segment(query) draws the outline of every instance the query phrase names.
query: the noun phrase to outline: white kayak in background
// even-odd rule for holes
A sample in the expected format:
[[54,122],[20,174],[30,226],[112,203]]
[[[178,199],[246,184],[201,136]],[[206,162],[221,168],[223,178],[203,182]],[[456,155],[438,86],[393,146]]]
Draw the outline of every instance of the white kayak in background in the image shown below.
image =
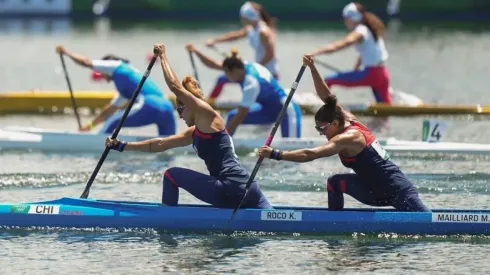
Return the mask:
[[[81,133],[74,131],[51,130],[27,127],[7,127],[0,130],[0,149],[29,149],[45,151],[49,151],[99,153],[104,150],[104,142],[107,136],[106,134]],[[389,152],[394,153],[436,153],[479,154],[490,154],[490,144],[479,144],[448,142],[410,141],[401,140],[391,137],[392,138],[379,139],[380,144]],[[299,138],[284,138],[278,137],[273,140],[272,146],[285,150],[292,150],[318,146],[326,143],[328,141],[323,137],[313,138],[309,137]],[[263,138],[250,139],[240,138],[233,138],[236,150],[247,151],[252,151],[265,143]],[[145,140],[154,136],[119,135],[119,138],[128,142]],[[182,151],[192,151],[192,146],[177,148],[170,150],[175,152]]]

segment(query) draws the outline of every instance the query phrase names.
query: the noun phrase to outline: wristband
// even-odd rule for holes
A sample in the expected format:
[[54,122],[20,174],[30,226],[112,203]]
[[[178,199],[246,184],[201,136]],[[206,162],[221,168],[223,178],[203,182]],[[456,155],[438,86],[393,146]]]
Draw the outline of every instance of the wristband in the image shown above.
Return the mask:
[[273,149],[273,151],[271,153],[270,158],[273,159],[278,160],[278,161],[282,159],[282,151],[281,151],[277,149]]
[[127,144],[127,142],[125,141],[118,141],[117,143],[110,147],[108,148],[115,150],[120,151],[118,152],[123,152],[125,147]]

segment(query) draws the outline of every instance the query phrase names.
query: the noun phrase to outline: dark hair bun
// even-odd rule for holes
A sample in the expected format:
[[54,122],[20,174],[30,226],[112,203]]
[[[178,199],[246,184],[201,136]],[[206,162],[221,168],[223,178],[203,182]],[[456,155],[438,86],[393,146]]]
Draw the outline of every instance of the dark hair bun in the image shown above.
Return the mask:
[[325,99],[325,104],[327,109],[330,110],[335,111],[337,104],[337,99],[335,95],[331,94],[329,94]]

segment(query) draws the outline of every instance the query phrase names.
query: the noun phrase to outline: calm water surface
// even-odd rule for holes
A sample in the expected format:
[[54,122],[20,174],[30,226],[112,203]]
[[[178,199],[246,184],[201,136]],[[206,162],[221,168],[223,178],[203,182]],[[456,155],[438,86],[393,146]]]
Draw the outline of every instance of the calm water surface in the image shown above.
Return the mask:
[[[490,240],[486,237],[443,237],[386,235],[318,236],[260,234],[213,235],[168,233],[151,230],[123,231],[93,230],[4,230],[0,231],[0,265],[4,274],[210,274],[219,273],[262,274],[323,274],[343,272],[349,274],[373,272],[379,274],[486,274],[490,268]],[[54,48],[59,42],[76,52],[97,58],[110,51],[127,57],[143,71],[146,66],[146,57],[155,42],[167,43],[171,61],[179,77],[191,72],[188,56],[183,47],[186,42],[201,44],[207,39],[235,26],[224,24],[197,28],[171,27],[164,21],[161,29],[137,24],[134,28],[118,30],[104,23],[81,27],[70,23],[57,25],[62,31],[52,33],[32,23],[16,28],[14,22],[0,25],[1,49],[4,66],[0,68],[1,91],[39,89],[62,90],[67,89]],[[490,33],[485,31],[451,30],[430,27],[409,27],[392,24],[389,29],[388,48],[391,54],[389,63],[395,88],[418,95],[427,102],[488,104],[487,94],[489,65],[487,55]],[[22,151],[0,151],[0,202],[13,202],[54,199],[64,196],[79,196],[99,157],[93,154],[59,154]],[[395,156],[394,160],[418,187],[426,204],[433,208],[490,208],[490,159],[486,156]],[[96,179],[91,195],[97,198],[159,201],[161,194],[161,175],[165,169],[175,166],[191,167],[202,172],[206,171],[203,162],[192,154],[178,155],[169,153],[159,155],[111,153]],[[269,199],[276,205],[297,205],[324,206],[327,202],[325,183],[328,176],[347,171],[335,157],[304,164],[265,161],[257,176]],[[291,84],[301,64],[301,54],[341,37],[345,32],[341,29],[315,26],[315,28],[283,29],[279,37],[278,54],[280,61],[281,82],[287,87]],[[467,118],[447,118],[450,126],[447,140],[488,143],[489,121],[473,121]],[[72,116],[41,116],[14,115],[0,117],[0,126],[16,125],[75,130],[76,122]],[[390,118],[390,129],[378,132],[379,136],[394,136],[400,139],[420,140],[422,118]],[[70,63],[68,67],[75,89],[113,89],[112,84],[90,83],[89,72]],[[364,103],[373,101],[371,93],[365,89],[346,90],[336,89],[341,103]],[[347,69],[353,66],[355,58],[354,50],[346,50],[341,53],[321,58],[333,65]],[[205,92],[210,90],[218,73],[197,65]],[[237,137],[267,136],[268,127],[240,127]],[[308,71],[300,83],[299,94],[314,91]],[[240,155],[242,163],[251,171],[256,161],[255,153]],[[304,136],[316,136],[311,117],[304,117]],[[245,40],[234,44],[246,59],[253,56]],[[152,126],[141,129],[125,129],[122,133],[143,134],[156,133]],[[165,89],[161,69],[156,65],[151,74]],[[234,98],[238,92],[233,86],[225,91],[225,97]],[[198,202],[188,194],[182,192],[182,202]],[[363,207],[348,197],[345,203],[351,207]],[[179,129],[184,129],[183,123],[179,121]],[[91,117],[84,115],[83,120],[88,121]],[[233,45],[228,44],[221,49],[227,49]],[[321,68],[323,74],[331,73]]]

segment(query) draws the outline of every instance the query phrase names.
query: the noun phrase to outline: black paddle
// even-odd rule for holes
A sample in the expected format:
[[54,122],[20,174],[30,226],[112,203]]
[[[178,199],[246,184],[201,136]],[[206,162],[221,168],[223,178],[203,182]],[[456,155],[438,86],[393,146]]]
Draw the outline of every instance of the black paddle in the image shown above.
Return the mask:
[[[152,68],[158,57],[158,53],[156,49],[154,49],[154,55],[151,60],[149,64],[132,97],[118,125],[112,134],[111,139],[117,138],[118,134],[122,128],[123,124],[129,113],[145,82],[149,75]],[[88,198],[90,188],[97,175],[97,174],[110,151],[110,147],[107,145],[93,172],[87,183],[86,187],[84,191],[81,196],[81,198]]]
[[198,82],[199,83],[200,83],[196,67],[194,59],[194,57],[193,53],[189,51],[190,61],[191,59],[191,64],[193,69],[194,75],[196,79]]
[[79,128],[81,128],[82,127],[77,105],[73,92],[70,79],[69,78],[65,62],[64,57],[62,53],[59,53],[65,77],[68,87],[70,94],[72,104],[74,111],[78,124]]
[[[272,142],[274,136],[277,130],[280,125],[285,114],[289,104],[298,86],[306,67],[307,66],[303,65],[300,70],[296,78],[294,83],[293,83],[288,96],[276,120],[275,124],[270,133],[266,141],[265,145],[270,146]],[[238,210],[242,205],[250,189],[250,187],[259,169],[264,158],[260,156],[246,185],[245,193],[241,200],[239,205],[235,208],[229,221],[231,223]]]

